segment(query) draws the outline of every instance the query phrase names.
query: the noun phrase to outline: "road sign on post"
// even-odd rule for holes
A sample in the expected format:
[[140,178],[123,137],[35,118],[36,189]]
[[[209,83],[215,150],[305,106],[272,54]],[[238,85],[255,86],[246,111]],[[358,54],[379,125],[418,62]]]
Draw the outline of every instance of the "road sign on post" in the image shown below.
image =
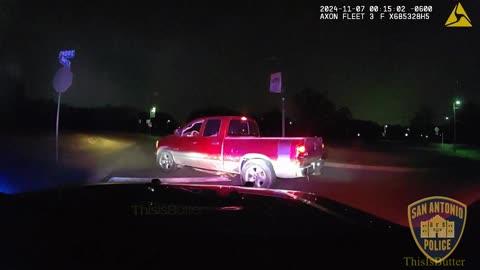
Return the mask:
[[436,135],[438,135],[439,130],[440,131],[439,127],[435,127],[434,130]]
[[56,160],[58,163],[58,142],[59,120],[59,116],[61,100],[61,94],[67,91],[71,85],[73,80],[73,73],[70,71],[71,63],[72,62],[67,59],[75,57],[75,50],[70,50],[66,51],[60,51],[58,58],[60,63],[64,66],[57,71],[54,76],[53,82],[53,86],[55,90],[58,94],[57,104],[56,125]]
[[73,80],[73,75],[69,68],[65,67],[61,67],[63,68],[58,69],[54,77],[53,84],[54,88],[57,93],[62,93],[66,92],[71,85]]
[[271,74],[270,79],[270,92],[275,93],[281,93],[282,91],[282,83],[281,72],[279,72]]
[[275,72],[277,73],[272,73],[270,77],[270,87],[269,89],[271,93],[281,93],[282,97],[281,96],[282,108],[282,137],[285,137],[285,99],[284,92],[282,88],[282,76],[281,72]]

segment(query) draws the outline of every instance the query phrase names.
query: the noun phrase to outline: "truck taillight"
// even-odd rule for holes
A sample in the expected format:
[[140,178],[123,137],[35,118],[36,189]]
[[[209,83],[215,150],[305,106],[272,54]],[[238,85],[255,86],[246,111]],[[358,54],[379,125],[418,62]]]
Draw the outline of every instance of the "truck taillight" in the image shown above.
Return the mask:
[[300,145],[296,147],[296,156],[297,158],[301,156],[305,153],[306,150],[304,145]]

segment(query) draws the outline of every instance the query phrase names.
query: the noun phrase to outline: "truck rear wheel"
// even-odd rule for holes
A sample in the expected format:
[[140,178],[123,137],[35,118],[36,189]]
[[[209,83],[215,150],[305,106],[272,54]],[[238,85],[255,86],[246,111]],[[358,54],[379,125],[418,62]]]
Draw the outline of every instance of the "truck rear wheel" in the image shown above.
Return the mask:
[[250,160],[242,167],[241,176],[241,180],[243,185],[256,187],[259,188],[269,188],[275,183],[276,177],[272,168],[266,161],[260,160]]
[[171,152],[164,150],[163,150],[159,152],[157,158],[157,162],[163,172],[171,172],[175,170],[176,170],[177,167],[172,155]]

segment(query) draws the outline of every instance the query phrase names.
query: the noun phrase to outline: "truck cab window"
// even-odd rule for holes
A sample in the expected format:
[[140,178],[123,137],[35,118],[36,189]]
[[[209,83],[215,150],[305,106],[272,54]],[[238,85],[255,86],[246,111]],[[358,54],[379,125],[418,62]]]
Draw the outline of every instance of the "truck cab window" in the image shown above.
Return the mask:
[[231,120],[229,126],[228,132],[228,136],[259,136],[259,133],[257,125],[252,121]]
[[219,132],[221,123],[221,120],[219,119],[211,119],[207,121],[204,131],[203,136],[206,137],[210,137],[217,136]]
[[191,137],[198,136],[200,132],[201,126],[202,128],[203,121],[198,121],[200,122],[195,122],[184,128],[181,135],[183,137]]

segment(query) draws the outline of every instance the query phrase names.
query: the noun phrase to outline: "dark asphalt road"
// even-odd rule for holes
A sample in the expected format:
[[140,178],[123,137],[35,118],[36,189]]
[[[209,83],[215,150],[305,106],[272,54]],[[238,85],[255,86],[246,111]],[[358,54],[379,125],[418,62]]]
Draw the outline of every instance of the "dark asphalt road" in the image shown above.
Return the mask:
[[[273,188],[305,191],[314,193],[355,207],[396,223],[408,225],[406,213],[408,204],[425,197],[437,195],[448,196],[470,203],[479,192],[478,179],[475,168],[471,167],[457,169],[445,167],[434,169],[414,169],[403,171],[392,171],[388,169],[366,167],[350,168],[347,163],[345,168],[328,166],[324,168],[321,176],[293,179],[278,179]],[[112,177],[124,177],[157,178],[164,179],[170,182],[183,182],[187,181],[210,184],[239,185],[240,181],[238,177],[224,178],[226,181],[219,180],[218,176],[194,170],[190,168],[182,168],[170,174],[163,173],[156,166],[152,148],[150,143],[138,143],[117,157],[116,163],[101,179],[108,179]],[[212,182],[203,182],[203,177],[214,177]]]

